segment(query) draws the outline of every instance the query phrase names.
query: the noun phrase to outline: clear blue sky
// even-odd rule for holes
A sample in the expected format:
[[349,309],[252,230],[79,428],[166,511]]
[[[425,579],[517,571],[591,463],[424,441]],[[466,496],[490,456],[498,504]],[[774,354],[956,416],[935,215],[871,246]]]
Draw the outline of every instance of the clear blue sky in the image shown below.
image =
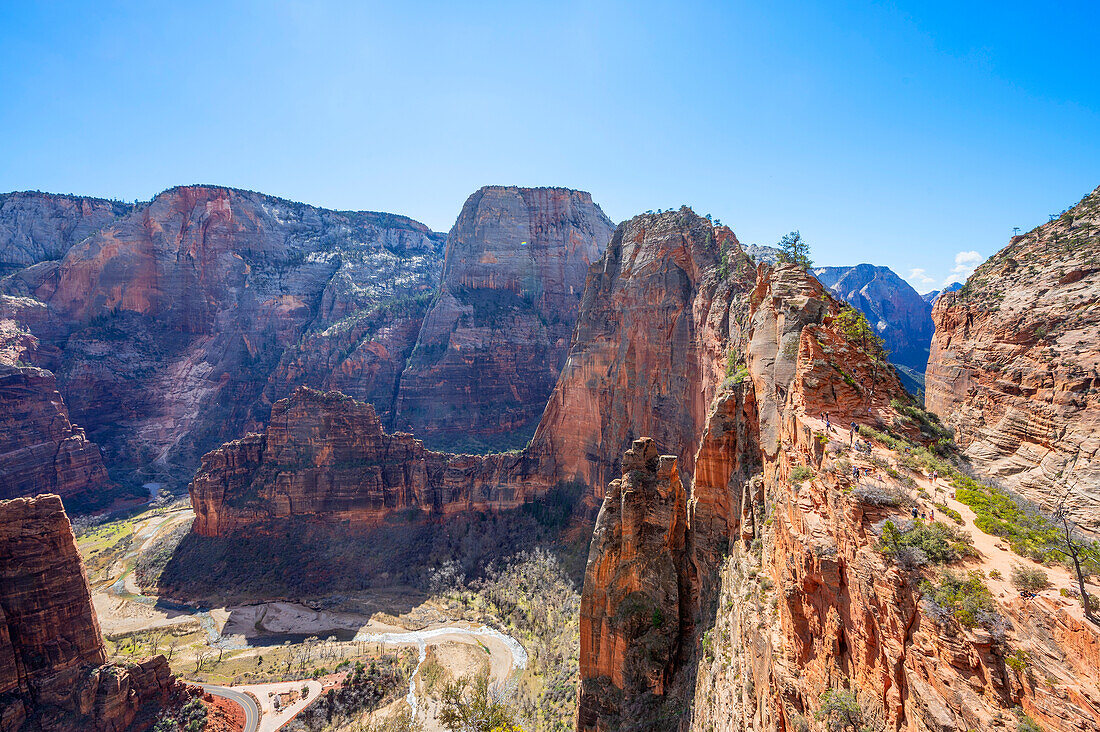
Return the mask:
[[925,291],[1004,245],[1013,227],[1032,228],[1100,184],[1100,13],[1096,2],[1002,3],[687,2],[422,3],[298,2],[67,3],[0,0],[0,191],[28,189],[146,199],[171,185],[205,182],[250,188],[318,205],[399,212],[446,231],[467,195],[483,184],[564,185],[589,190],[613,219],[687,203],[730,224],[745,243],[772,244],[789,229],[801,229],[820,264],[885,263]]

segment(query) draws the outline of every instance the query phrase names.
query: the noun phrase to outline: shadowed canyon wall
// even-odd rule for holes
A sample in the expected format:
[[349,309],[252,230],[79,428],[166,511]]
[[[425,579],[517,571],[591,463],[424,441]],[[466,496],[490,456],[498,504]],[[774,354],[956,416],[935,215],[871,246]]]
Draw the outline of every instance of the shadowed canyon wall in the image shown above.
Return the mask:
[[0,502],[0,731],[13,732],[48,730],[55,732],[114,732],[125,729],[142,730],[150,728],[160,707],[180,691],[163,655],[128,665],[108,663],[83,567],[68,520],[58,496],[49,494]]

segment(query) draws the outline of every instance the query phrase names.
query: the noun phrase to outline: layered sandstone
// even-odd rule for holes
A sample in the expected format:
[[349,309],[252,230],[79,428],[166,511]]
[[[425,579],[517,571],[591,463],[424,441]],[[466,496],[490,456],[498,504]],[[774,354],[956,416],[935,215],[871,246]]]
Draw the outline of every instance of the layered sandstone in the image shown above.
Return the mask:
[[157,712],[179,690],[163,655],[137,664],[108,664],[83,566],[68,519],[57,495],[0,501],[0,716],[0,728],[6,732],[28,732],[35,730],[115,732],[126,729],[143,730],[151,727]]
[[709,405],[729,372],[735,372],[736,363],[727,359],[727,346],[741,337],[745,299],[755,280],[755,272],[732,232],[684,208],[676,212],[641,215],[619,225],[603,258],[591,267],[572,348],[532,442],[534,447],[552,460],[555,476],[584,481],[596,497],[619,471],[619,459],[637,437],[652,436],[661,452],[677,456],[680,473],[690,482],[698,440],[706,421]]
[[373,406],[335,392],[323,393],[300,387],[292,396],[276,403],[264,434],[249,434],[205,455],[189,490],[196,515],[193,532],[201,537],[228,536],[245,531],[273,529],[294,519],[354,531],[376,526],[394,513],[408,509],[438,516],[461,511],[514,508],[546,485],[539,476],[531,474],[533,462],[525,455],[510,453],[488,456],[454,455],[426,450],[421,441],[406,433],[386,434]]
[[643,716],[656,698],[662,697],[675,671],[681,631],[681,608],[688,608],[687,599],[682,597],[687,509],[687,495],[676,467],[676,456],[660,456],[652,438],[640,438],[622,457],[622,477],[610,483],[593,533],[580,610],[580,673],[583,681],[578,698],[578,726],[616,729],[627,719]]
[[83,429],[71,423],[66,407],[58,392],[54,375],[46,370],[28,366],[9,366],[0,364],[0,500],[46,492],[58,494],[76,504],[93,505],[99,503],[112,487],[97,446],[87,440]]
[[928,371],[927,403],[955,432],[955,439],[979,470],[1036,502],[1050,506],[1065,497],[1073,517],[1089,529],[1100,530],[1100,308],[1095,307],[1100,289],[1100,192],[1098,188],[1060,217],[1021,236],[980,266],[960,291],[941,295],[933,307],[936,329]]
[[427,301],[440,281],[443,237],[410,219],[383,213],[330,211],[246,191],[208,186],[189,186],[169,190],[69,248],[60,261],[38,264],[5,278],[5,293],[47,305],[49,322],[23,323],[45,346],[57,349],[56,370],[60,390],[74,418],[103,449],[108,463],[127,483],[184,484],[205,451],[265,422],[271,403],[300,384],[325,386],[333,381],[354,381],[356,395],[378,400],[388,410]]
[[117,201],[88,197],[26,191],[0,194],[0,277],[19,269],[45,261],[60,259],[72,245],[91,235],[132,210],[133,206]]
[[395,425],[424,437],[430,445],[448,448],[521,447],[529,440],[568,353],[590,264],[600,258],[614,227],[588,193],[561,188],[527,188],[487,186],[469,197],[447,239],[447,251],[440,291],[425,319],[398,392]]

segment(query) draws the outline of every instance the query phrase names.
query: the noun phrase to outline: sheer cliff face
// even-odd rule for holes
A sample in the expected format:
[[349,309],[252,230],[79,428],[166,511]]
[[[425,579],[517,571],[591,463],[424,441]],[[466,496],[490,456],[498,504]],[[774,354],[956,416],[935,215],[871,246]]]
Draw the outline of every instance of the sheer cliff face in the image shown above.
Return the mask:
[[[714,605],[721,584],[716,568],[735,545],[759,537],[763,528],[760,513],[770,472],[784,451],[784,439],[797,413],[829,411],[836,424],[876,422],[890,413],[889,399],[905,395],[892,368],[880,359],[861,352],[831,324],[840,307],[811,276],[793,267],[761,267],[747,296],[727,290],[725,308],[736,308],[730,320],[745,325],[713,348],[694,340],[694,364],[706,360],[713,400],[691,439],[694,470],[688,495],[674,500],[675,486],[666,478],[645,480],[637,458],[651,441],[639,441],[623,461],[623,479],[612,482],[597,521],[582,597],[581,632],[581,685],[578,713],[579,730],[670,729],[688,725],[701,636],[714,622]],[[726,380],[721,367],[730,360],[737,365]],[[664,486],[656,491],[632,488],[635,484]],[[645,608],[650,625],[642,621],[635,608]],[[645,721],[663,718],[664,726]]]
[[271,401],[304,382],[322,386],[332,378],[389,409],[400,372],[441,271],[442,237],[406,218],[386,214],[328,211],[244,191],[198,186],[172,189],[69,249],[61,261],[35,265],[4,280],[6,294],[35,300],[48,306],[48,323],[28,324],[29,331],[54,350],[58,382],[73,417],[103,449],[109,465],[128,482],[154,481],[175,484],[185,482],[204,451],[266,419]]
[[424,322],[398,394],[396,426],[422,436],[428,444],[449,449],[520,448],[529,440],[567,355],[589,265],[601,256],[614,227],[588,193],[558,188],[522,188],[491,186],[480,189],[468,199],[449,235],[441,291]]
[[133,209],[132,205],[97,198],[30,192],[15,192],[0,195],[0,276],[44,261],[60,259],[71,246],[96,232]]
[[906,282],[888,268],[865,264],[852,267],[830,267],[814,268],[812,272],[818,280],[836,296],[861,311],[884,340],[892,361],[923,375],[927,364],[933,329],[930,305]]
[[690,481],[698,438],[706,419],[709,405],[725,376],[727,344],[741,338],[735,303],[745,299],[754,279],[754,270],[729,228],[717,227],[685,208],[678,212],[640,215],[618,226],[605,255],[590,270],[572,347],[534,438],[532,447],[553,460],[555,473],[565,479],[581,478],[598,497],[611,478],[619,474],[619,459],[637,437],[652,436],[661,452],[677,456],[680,474]]
[[91,730],[149,729],[159,708],[177,688],[163,655],[131,665],[108,664],[83,567],[68,520],[58,495],[43,495],[35,498],[0,501],[0,720],[3,729],[18,732],[49,729],[64,732]]
[[331,525],[346,533],[377,526],[393,513],[412,508],[439,516],[459,511],[513,508],[543,485],[537,476],[526,479],[531,461],[522,455],[510,454],[487,456],[453,455],[426,450],[420,441],[407,433],[386,434],[372,406],[335,392],[322,393],[300,387],[292,396],[275,404],[264,434],[251,434],[206,454],[189,490],[196,515],[193,532],[200,536],[231,536],[234,532],[276,530],[291,519]]
[[928,372],[927,404],[955,430],[955,437],[978,469],[1037,502],[1050,505],[1066,495],[1074,516],[1083,526],[1100,530],[1100,313],[1100,192],[1099,188],[1059,218],[1017,238],[977,269],[961,291],[941,295],[934,307],[936,330]]

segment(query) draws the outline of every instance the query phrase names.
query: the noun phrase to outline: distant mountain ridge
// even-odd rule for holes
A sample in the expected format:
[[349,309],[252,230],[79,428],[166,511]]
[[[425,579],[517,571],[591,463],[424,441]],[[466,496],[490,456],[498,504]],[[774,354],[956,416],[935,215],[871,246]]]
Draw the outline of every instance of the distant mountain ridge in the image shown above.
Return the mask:
[[945,287],[941,290],[936,290],[923,294],[922,297],[924,301],[930,304],[934,304],[937,299],[941,296],[948,293],[955,292],[962,288],[962,283],[954,282]]

